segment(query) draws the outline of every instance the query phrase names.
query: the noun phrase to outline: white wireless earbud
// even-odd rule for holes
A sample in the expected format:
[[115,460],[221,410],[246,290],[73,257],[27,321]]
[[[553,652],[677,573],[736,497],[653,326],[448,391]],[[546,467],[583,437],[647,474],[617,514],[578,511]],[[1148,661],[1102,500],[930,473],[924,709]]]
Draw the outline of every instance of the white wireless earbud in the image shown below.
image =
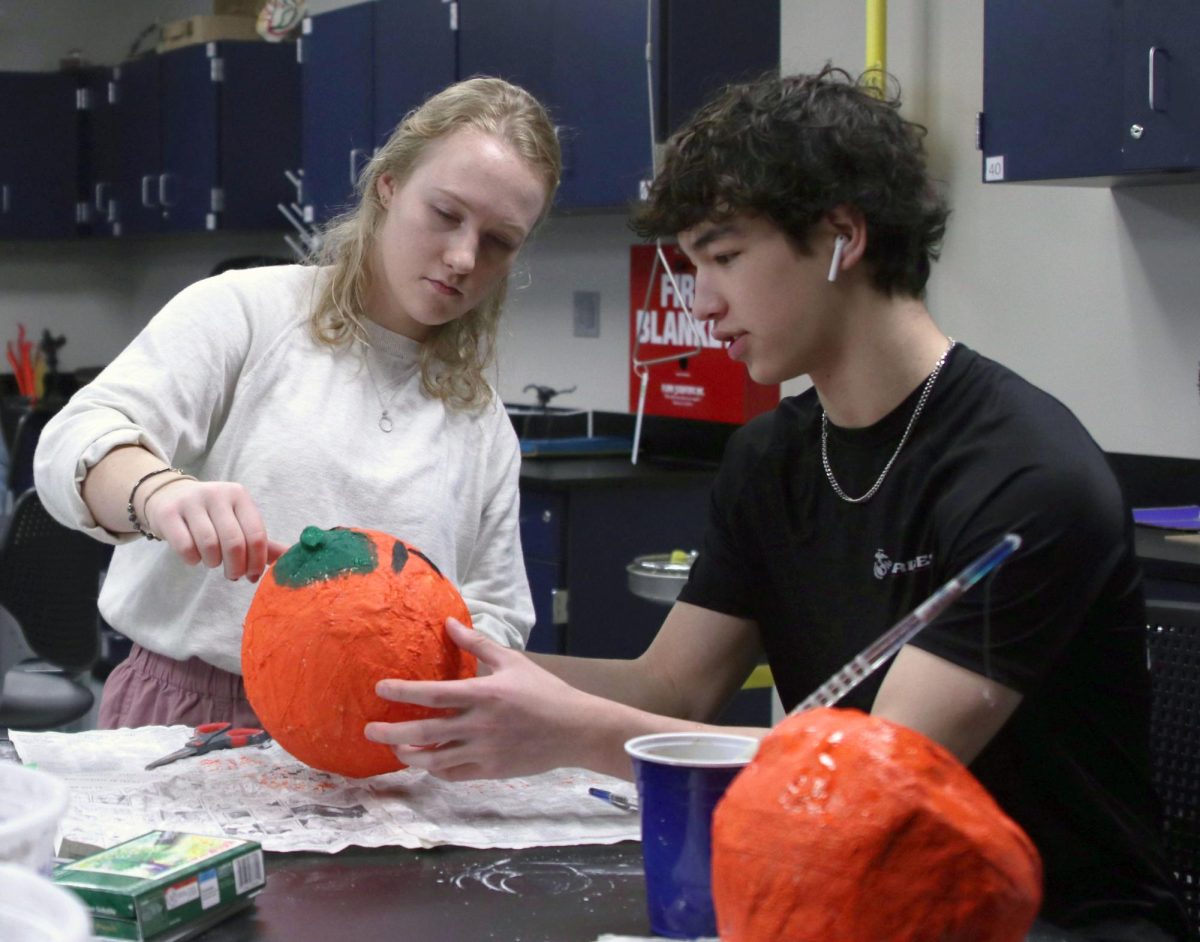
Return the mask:
[[843,235],[839,234],[835,239],[830,268],[828,274],[828,281],[832,282],[836,281],[842,258],[843,251],[848,239]]

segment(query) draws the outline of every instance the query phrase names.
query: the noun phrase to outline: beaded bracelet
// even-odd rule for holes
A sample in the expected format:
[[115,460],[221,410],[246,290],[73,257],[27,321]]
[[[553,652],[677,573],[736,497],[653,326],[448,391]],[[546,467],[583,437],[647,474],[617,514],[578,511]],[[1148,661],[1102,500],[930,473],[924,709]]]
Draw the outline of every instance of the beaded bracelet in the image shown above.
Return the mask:
[[165,467],[150,472],[141,477],[133,486],[130,493],[127,507],[129,520],[135,531],[149,540],[158,542],[161,538],[143,527],[134,510],[134,498],[141,485],[151,478],[163,473],[172,472],[186,476],[185,472],[173,467]]

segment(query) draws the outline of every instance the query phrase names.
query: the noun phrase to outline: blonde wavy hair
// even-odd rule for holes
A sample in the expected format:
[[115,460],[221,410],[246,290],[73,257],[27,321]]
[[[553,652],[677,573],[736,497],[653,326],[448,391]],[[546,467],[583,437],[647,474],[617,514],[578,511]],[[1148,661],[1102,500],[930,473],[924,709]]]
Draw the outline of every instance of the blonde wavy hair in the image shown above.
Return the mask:
[[[308,325],[316,342],[339,349],[355,340],[368,342],[363,323],[371,277],[371,263],[376,234],[386,212],[376,186],[381,176],[388,175],[403,186],[430,143],[461,128],[473,128],[500,139],[514,149],[545,182],[547,197],[539,224],[547,215],[561,176],[561,154],[555,128],[543,106],[526,90],[494,77],[476,77],[452,85],[409,112],[364,169],[357,183],[357,206],[328,223],[312,261],[332,269],[317,295]],[[491,391],[484,374],[494,359],[497,328],[508,285],[508,275],[475,307],[461,318],[437,327],[421,347],[420,366],[423,391],[456,409],[479,409],[489,401]]]

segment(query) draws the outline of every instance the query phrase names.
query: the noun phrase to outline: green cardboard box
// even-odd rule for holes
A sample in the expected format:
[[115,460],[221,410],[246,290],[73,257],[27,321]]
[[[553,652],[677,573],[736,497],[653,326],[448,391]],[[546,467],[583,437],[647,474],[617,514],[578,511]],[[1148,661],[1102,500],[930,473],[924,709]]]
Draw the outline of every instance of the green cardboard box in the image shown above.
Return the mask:
[[168,934],[173,938],[182,937],[190,927],[206,926],[243,907],[265,884],[263,853],[258,842],[169,831],[153,831],[57,868],[53,881],[74,891],[92,912],[96,935],[142,942]]

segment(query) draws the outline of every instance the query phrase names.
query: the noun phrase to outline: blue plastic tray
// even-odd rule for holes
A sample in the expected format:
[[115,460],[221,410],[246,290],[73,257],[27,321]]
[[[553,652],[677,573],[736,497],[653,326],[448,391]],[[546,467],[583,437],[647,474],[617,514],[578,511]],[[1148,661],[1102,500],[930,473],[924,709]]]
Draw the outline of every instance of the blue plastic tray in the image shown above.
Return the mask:
[[1200,506],[1196,505],[1148,508],[1133,508],[1133,516],[1137,524],[1164,529],[1192,531],[1200,531]]

